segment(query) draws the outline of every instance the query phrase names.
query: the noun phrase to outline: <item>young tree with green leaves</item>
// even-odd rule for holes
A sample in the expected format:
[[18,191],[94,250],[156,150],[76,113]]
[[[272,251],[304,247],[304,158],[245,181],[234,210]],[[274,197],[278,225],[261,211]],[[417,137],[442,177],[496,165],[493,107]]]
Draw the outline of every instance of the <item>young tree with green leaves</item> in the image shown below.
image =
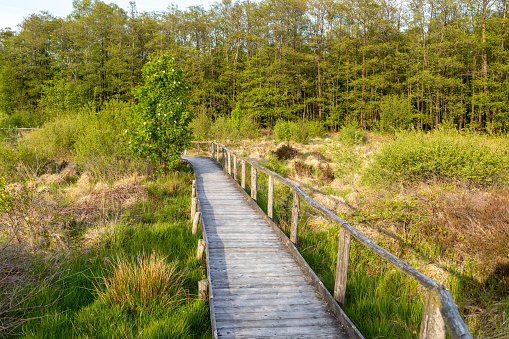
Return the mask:
[[191,119],[191,114],[189,110],[189,89],[183,81],[182,71],[176,67],[174,59],[167,54],[155,55],[143,66],[142,73],[145,83],[135,88],[134,93],[137,103],[133,109],[131,140],[131,147],[135,153],[156,162],[162,170],[172,168],[178,163],[180,155],[188,145],[191,137],[191,132],[189,126]]

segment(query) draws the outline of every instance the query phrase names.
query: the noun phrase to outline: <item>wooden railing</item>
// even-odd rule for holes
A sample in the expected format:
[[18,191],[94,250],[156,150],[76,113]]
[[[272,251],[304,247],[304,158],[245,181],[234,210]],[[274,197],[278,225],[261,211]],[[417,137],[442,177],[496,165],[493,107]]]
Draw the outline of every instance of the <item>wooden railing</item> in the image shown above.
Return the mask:
[[246,191],[246,163],[251,164],[251,181],[250,194],[253,200],[257,201],[258,191],[258,170],[268,175],[268,195],[267,216],[273,220],[274,190],[274,178],[288,187],[293,191],[292,215],[291,219],[290,240],[293,244],[297,244],[298,223],[300,204],[301,199],[327,219],[341,226],[339,238],[338,256],[335,279],[334,298],[342,309],[345,299],[348,267],[349,263],[351,236],[392,265],[412,278],[424,288],[425,292],[423,297],[424,303],[420,334],[420,338],[435,339],[445,339],[447,333],[454,339],[466,339],[472,337],[459,313],[458,308],[448,288],[422,273],[412,266],[387,251],[347,222],[318,203],[297,185],[251,160],[241,156],[221,144],[210,141],[194,142],[199,148],[201,144],[210,144],[210,156],[220,164],[231,177],[233,161],[233,179],[238,182],[237,173],[237,165],[240,160],[241,168],[240,186]]

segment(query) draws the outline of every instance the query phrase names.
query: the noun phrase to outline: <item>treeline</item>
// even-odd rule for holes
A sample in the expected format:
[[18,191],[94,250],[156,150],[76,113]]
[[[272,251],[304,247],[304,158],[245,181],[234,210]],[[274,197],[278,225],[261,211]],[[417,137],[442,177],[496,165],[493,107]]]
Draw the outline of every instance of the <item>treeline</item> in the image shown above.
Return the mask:
[[273,126],[278,119],[309,119],[322,121],[332,128],[352,122],[366,128],[406,128],[431,129],[441,125],[499,132],[509,130],[509,43],[508,0],[307,0],[221,1],[206,10],[200,7],[190,7],[183,11],[171,6],[164,12],[138,13],[134,2],[127,10],[99,1],[75,0],[73,12],[66,18],[56,18],[48,13],[34,14],[24,20],[19,31],[2,29],[0,39],[0,110],[12,115],[28,112],[35,121],[73,110],[91,102],[98,105],[112,98],[132,102],[132,88],[142,81],[140,70],[150,54],[158,51],[174,53],[191,89],[196,114],[214,118],[234,114],[249,117],[264,126]]

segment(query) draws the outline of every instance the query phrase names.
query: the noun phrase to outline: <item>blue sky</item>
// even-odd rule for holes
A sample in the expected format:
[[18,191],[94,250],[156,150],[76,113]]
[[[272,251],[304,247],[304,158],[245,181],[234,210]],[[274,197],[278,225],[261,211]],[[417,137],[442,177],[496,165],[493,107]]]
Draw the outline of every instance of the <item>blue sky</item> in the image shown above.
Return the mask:
[[[23,18],[35,13],[42,11],[47,11],[51,14],[58,17],[66,17],[72,10],[72,0],[0,0],[0,29],[8,27],[14,28],[23,21]],[[192,5],[202,5],[204,9],[209,9],[209,6],[218,1],[214,0],[170,0],[166,1],[156,0],[137,0],[136,5],[139,12],[148,11],[146,12],[154,11],[161,12],[167,9],[171,3],[178,5],[179,9],[183,10]],[[106,3],[114,3],[127,10],[129,7],[130,0],[102,0]]]

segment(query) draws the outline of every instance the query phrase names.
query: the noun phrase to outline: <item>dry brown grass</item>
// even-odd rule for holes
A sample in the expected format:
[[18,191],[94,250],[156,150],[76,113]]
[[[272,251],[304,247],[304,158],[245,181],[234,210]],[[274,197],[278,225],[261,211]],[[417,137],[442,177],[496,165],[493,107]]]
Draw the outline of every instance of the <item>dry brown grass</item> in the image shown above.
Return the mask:
[[63,212],[64,215],[73,217],[80,221],[85,221],[91,223],[97,222],[101,220],[109,221],[118,219],[130,206],[146,197],[146,189],[140,185],[143,178],[135,175],[122,179],[110,186],[106,184],[100,183],[93,185],[89,176],[85,172],[80,178],[75,186],[68,191],[68,195],[72,198],[74,198],[76,202],[67,207]]
[[312,176],[313,172],[313,167],[314,166],[305,164],[303,161],[297,160],[293,162],[293,164],[294,170],[297,176],[300,177],[307,177]]
[[10,205],[6,208],[2,208],[0,212],[0,236],[4,239],[9,239],[8,243],[16,242],[33,252],[37,252],[41,250],[62,249],[68,246],[64,232],[65,222],[61,216],[62,206],[55,198],[53,190],[45,186],[38,186],[32,187],[25,184],[10,185]]

